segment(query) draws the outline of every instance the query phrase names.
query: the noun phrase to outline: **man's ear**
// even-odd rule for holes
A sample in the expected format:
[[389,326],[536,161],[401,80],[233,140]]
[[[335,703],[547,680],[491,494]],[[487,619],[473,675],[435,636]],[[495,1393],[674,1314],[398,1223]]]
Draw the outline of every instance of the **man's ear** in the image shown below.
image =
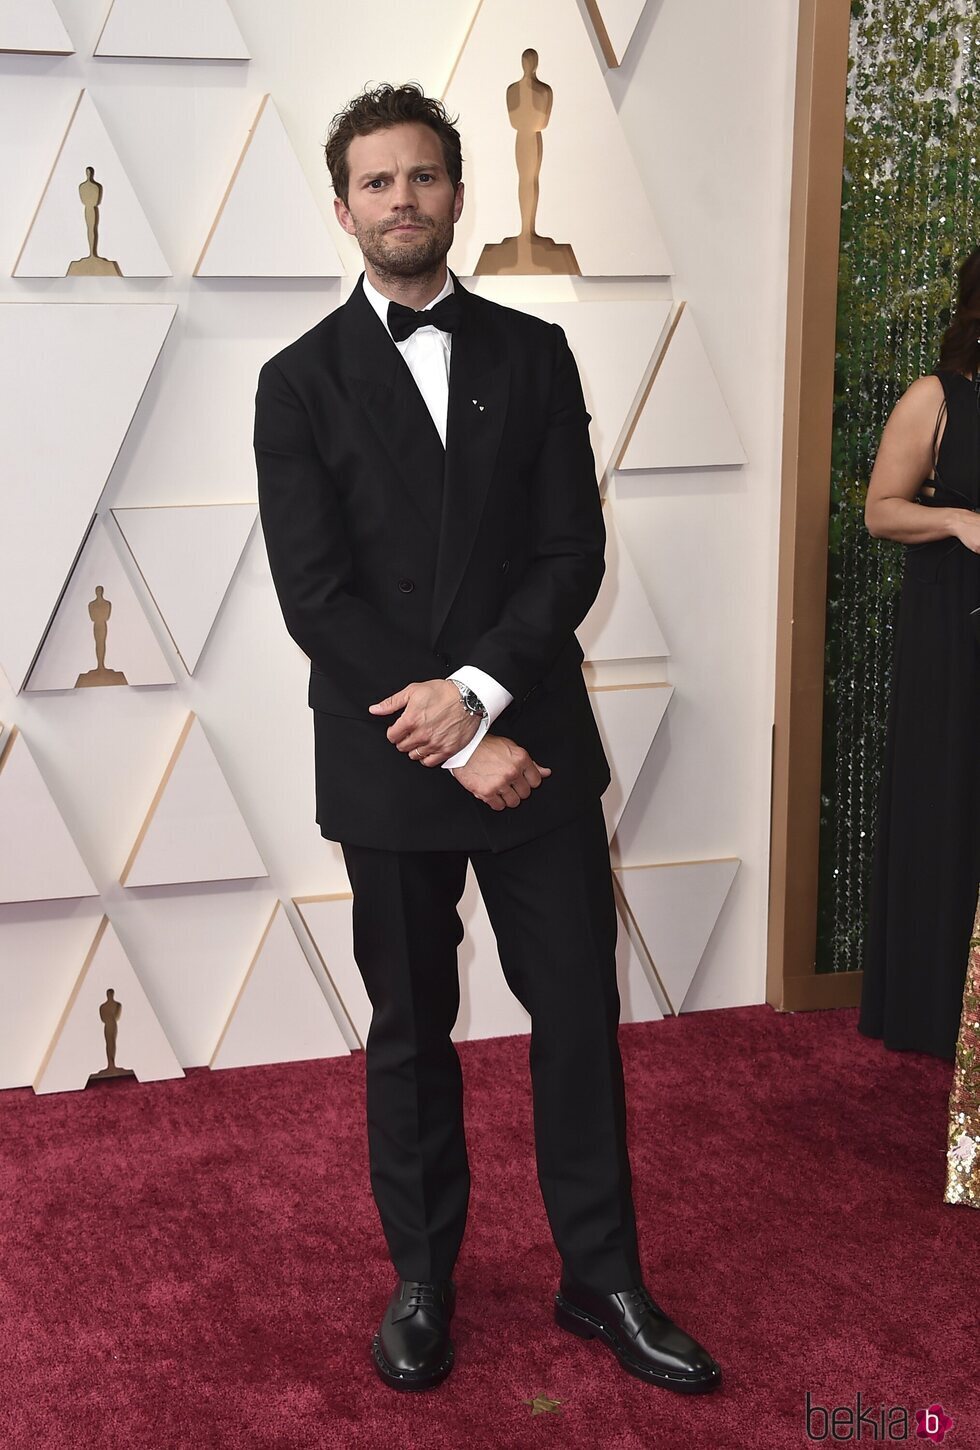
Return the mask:
[[453,219],[454,223],[459,220],[463,208],[464,192],[464,184],[461,180],[457,186],[454,201]]
[[340,224],[344,231],[351,235],[355,234],[354,222],[351,214],[346,204],[343,199],[339,197],[335,197],[333,202],[335,213]]

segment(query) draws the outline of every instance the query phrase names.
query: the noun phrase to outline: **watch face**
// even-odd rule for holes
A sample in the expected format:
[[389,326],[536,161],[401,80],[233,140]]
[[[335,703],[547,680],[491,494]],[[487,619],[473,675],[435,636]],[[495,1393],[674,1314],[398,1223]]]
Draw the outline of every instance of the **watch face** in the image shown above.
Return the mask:
[[453,680],[460,692],[461,703],[468,712],[482,717],[487,713],[482,702],[472,688],[464,685],[460,681]]

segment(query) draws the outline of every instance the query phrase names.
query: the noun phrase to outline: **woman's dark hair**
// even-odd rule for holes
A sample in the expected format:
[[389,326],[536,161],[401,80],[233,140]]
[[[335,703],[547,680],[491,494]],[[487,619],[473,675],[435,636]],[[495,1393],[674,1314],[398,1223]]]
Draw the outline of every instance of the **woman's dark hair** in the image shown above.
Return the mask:
[[461,180],[462,162],[460,136],[441,101],[427,97],[417,83],[410,82],[397,87],[385,83],[354,98],[331,122],[325,148],[325,157],[335,193],[347,204],[349,187],[348,148],[353,138],[404,123],[421,123],[429,127],[439,138],[447,171],[454,190]]
[[980,245],[965,258],[958,271],[958,294],[955,308],[949,324],[942,338],[939,367],[977,377],[980,362],[980,270]]

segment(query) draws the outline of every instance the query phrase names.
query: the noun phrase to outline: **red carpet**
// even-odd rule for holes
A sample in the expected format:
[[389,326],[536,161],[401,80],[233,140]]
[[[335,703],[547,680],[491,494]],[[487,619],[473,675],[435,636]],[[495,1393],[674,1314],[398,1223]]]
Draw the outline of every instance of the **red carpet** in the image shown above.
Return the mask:
[[[755,1006],[621,1028],[641,1247],[651,1293],[719,1358],[727,1379],[715,1395],[687,1399],[627,1377],[606,1350],[558,1331],[550,1316],[558,1266],[534,1177],[526,1037],[462,1045],[473,1184],[469,1226],[457,1269],[456,1368],[447,1382],[425,1396],[396,1395],[375,1378],[367,1347],[393,1282],[367,1178],[361,1053],[351,1059],[215,1073],[193,1070],[184,1081],[143,1086],[129,1080],[39,1100],[27,1089],[0,1093],[0,1446],[5,1450],[82,1450],[115,1444],[141,1450],[392,1447],[404,1450],[547,1446],[685,1450],[797,1446],[832,1438],[821,1416],[806,1426],[805,1402],[850,1408],[853,1443],[860,1391],[864,1444],[874,1443],[868,1417],[902,1406],[915,1440],[915,1410],[939,1401],[955,1423],[944,1443],[958,1450],[980,1447],[976,1378],[980,1301],[980,1212],[942,1204],[950,1065],[924,1055],[892,1053],[856,1034],[856,1011],[785,1014]],[[559,1413],[533,1415],[527,1400],[542,1392],[562,1402]]]

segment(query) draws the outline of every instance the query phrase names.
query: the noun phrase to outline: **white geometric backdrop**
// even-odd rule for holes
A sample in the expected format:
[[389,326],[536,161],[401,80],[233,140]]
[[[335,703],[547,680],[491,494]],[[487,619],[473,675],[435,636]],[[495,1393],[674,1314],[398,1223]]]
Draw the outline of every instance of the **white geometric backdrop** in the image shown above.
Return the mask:
[[[315,827],[306,660],[284,631],[256,521],[251,409],[259,364],[345,298],[360,269],[357,250],[335,224],[319,145],[332,112],[370,80],[416,78],[460,113],[467,198],[450,263],[472,289],[561,323],[577,356],[588,400],[609,544],[603,589],[581,631],[586,676],[615,777],[604,799],[621,910],[620,979],[624,1022],[763,999],[779,412],[785,296],[793,27],[780,0],[761,0],[750,18],[705,0],[539,0],[429,0],[423,37],[410,12],[370,0],[358,10],[306,0],[209,0],[166,7],[146,0],[1,1],[1,61],[0,339],[9,377],[0,396],[6,465],[0,498],[0,1052],[0,1087],[78,1088],[106,1062],[99,1008],[112,984],[121,1003],[117,1060],[146,1081],[207,1063],[214,1069],[343,1053],[364,1043],[370,1009],[350,951],[350,899],[341,854]],[[484,245],[519,231],[513,137],[503,96],[530,45],[555,102],[544,136],[537,232],[572,246],[583,277],[470,277]],[[465,898],[458,1039],[527,1031],[527,1016],[506,988],[471,874]],[[64,277],[66,265],[89,251],[80,185],[87,164],[103,187],[98,250],[122,275]]]

